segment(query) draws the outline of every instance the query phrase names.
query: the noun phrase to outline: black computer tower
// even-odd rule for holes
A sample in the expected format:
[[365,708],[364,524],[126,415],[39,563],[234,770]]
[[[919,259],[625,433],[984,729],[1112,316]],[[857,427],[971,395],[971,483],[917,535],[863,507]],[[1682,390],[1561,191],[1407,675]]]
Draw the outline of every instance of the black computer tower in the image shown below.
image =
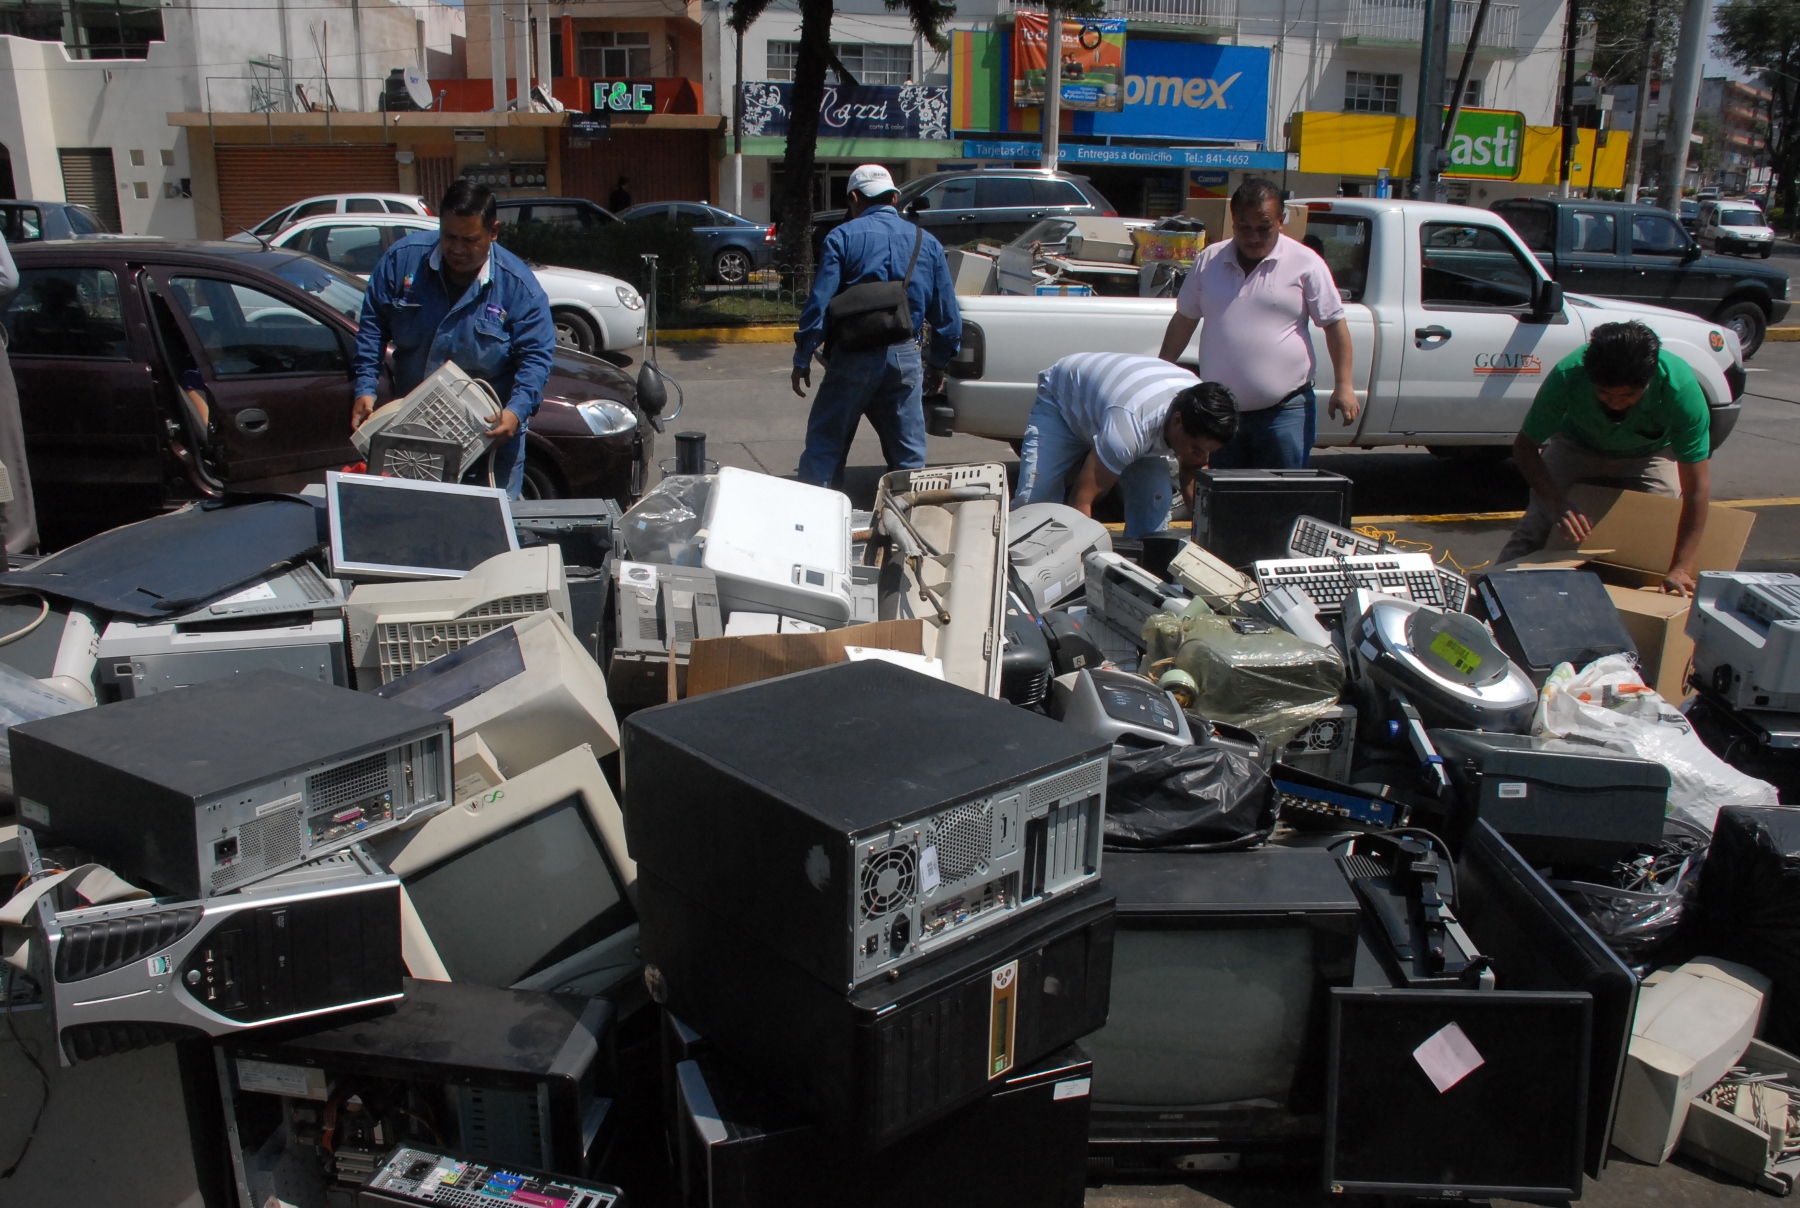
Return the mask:
[[1079,1208],[1085,1195],[1090,1063],[1079,1046],[1071,1045],[1029,1068],[1000,1078],[991,1093],[934,1124],[872,1163],[844,1153],[833,1137],[761,1090],[757,1083],[714,1052],[699,1052],[671,1069],[678,1129],[675,1156],[676,1201],[684,1208],[761,1208],[765,1205],[855,1205],[859,1208],[990,1208],[1010,1204],[1040,1208]]
[[714,914],[639,865],[640,947],[653,996],[776,1095],[865,1153],[887,1146],[991,1091],[998,1078],[1038,1061],[1104,1024],[1110,993],[1114,898],[1102,885],[1073,893],[847,994],[821,981],[761,942],[771,920],[762,914]]
[[1098,878],[1108,742],[1010,704],[887,663],[873,661],[833,665],[642,710],[626,720],[621,744],[627,838],[637,866],[704,909],[748,927],[759,948],[781,956],[840,994],[1015,922]]
[[1636,647],[1601,579],[1591,571],[1563,569],[1501,571],[1478,576],[1473,581],[1480,604],[1471,610],[1490,623],[1498,647],[1540,687],[1559,663],[1570,662],[1578,669],[1603,656],[1622,652],[1636,658]]
[[[237,1166],[248,1203],[262,1204],[281,1179],[299,1177],[320,1188],[366,1179],[396,1142],[446,1146],[480,1161],[586,1176],[600,1156],[610,1132],[615,1080],[614,1006],[610,1001],[407,978],[404,999],[392,1009],[319,1030],[295,1027],[263,1031],[217,1044],[220,1084],[240,1152]],[[322,1144],[322,1129],[335,1122],[334,1144]]]
[[1245,568],[1258,559],[1288,558],[1288,537],[1298,516],[1308,515],[1345,529],[1351,526],[1352,481],[1341,475],[1313,469],[1202,469],[1197,473],[1194,504],[1193,541],[1234,567]]
[[1792,1051],[1800,1047],[1800,808],[1729,806],[1720,810],[1682,938],[1691,950],[1749,965],[1771,979],[1772,991],[1762,1035],[1769,1043]]

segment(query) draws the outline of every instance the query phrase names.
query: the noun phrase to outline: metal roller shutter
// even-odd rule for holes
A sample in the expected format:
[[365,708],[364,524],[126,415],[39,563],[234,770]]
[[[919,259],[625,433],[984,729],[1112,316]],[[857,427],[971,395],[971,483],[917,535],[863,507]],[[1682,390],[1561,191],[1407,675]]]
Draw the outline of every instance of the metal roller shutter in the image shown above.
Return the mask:
[[87,207],[102,220],[108,231],[116,233],[122,231],[116,179],[111,150],[106,148],[59,148],[59,157],[66,201]]
[[566,127],[562,133],[561,169],[564,195],[587,198],[605,206],[620,174],[630,178],[629,187],[634,203],[661,201],[708,201],[711,191],[710,133],[703,130],[633,130],[614,126],[609,139],[595,141],[585,148],[570,148]]
[[392,145],[368,146],[217,147],[215,151],[221,211],[227,235],[255,226],[274,212],[297,201],[313,196],[360,191],[398,192],[398,166]]
[[420,155],[415,162],[415,170],[419,191],[435,213],[444,193],[457,176],[454,155],[440,156]]

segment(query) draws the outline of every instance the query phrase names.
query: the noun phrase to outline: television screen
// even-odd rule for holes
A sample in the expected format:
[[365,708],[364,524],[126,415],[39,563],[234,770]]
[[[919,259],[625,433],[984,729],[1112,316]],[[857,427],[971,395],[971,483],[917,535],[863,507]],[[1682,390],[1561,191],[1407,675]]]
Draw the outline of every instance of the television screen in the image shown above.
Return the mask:
[[332,475],[329,484],[334,568],[343,571],[433,572],[453,576],[465,573],[487,559],[518,547],[504,494],[484,489],[455,487],[357,475]]
[[1115,1104],[1141,1108],[1214,1105],[1286,1107],[1317,1006],[1312,927],[1225,929],[1119,929],[1115,938],[1111,1008],[1106,1026],[1081,1042],[1093,1059],[1093,1097],[1097,1106]]
[[578,795],[572,794],[551,807],[403,880],[412,903],[452,979],[499,987],[508,987],[628,926],[634,916]]

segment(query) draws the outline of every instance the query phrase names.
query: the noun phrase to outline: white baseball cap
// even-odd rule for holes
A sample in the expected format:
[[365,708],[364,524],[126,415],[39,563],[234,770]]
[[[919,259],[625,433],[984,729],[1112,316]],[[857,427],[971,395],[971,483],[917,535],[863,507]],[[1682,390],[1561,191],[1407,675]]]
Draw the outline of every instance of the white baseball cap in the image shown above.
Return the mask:
[[848,190],[860,193],[868,198],[875,198],[890,192],[896,192],[898,188],[887,169],[879,164],[866,164],[855,168],[848,181]]

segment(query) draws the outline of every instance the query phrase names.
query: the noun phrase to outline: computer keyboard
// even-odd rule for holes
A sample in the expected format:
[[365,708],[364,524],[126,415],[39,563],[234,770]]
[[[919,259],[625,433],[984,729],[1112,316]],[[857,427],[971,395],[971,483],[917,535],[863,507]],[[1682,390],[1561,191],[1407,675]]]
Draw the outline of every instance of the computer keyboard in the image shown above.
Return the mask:
[[1357,588],[1378,591],[1453,612],[1464,611],[1468,596],[1467,579],[1438,567],[1426,553],[1389,553],[1333,558],[1259,560],[1252,568],[1259,587],[1268,590],[1283,588],[1296,590],[1312,600],[1322,614],[1340,614],[1345,599]]
[[1389,549],[1384,542],[1323,521],[1311,516],[1301,515],[1296,519],[1288,540],[1289,555],[1295,558],[1343,557],[1381,554]]

